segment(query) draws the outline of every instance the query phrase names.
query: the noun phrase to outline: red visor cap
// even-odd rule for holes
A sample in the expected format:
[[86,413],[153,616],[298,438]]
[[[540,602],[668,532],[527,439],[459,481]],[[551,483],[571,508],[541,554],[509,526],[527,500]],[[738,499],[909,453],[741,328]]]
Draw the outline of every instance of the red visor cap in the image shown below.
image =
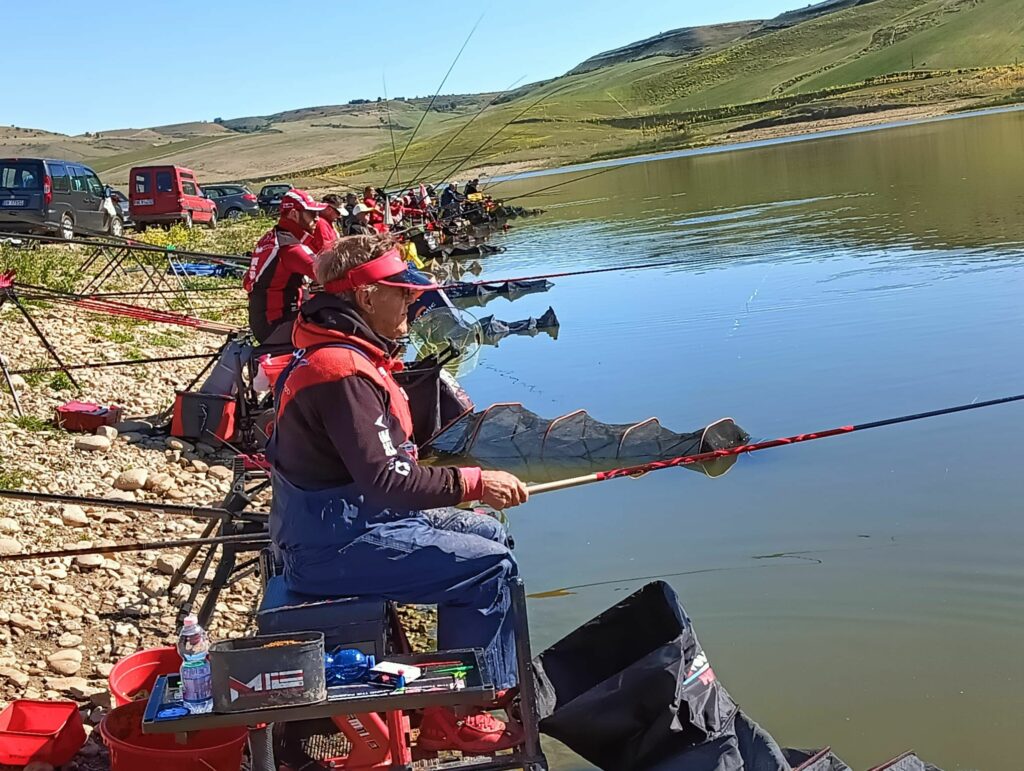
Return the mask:
[[397,249],[392,249],[380,256],[349,271],[342,277],[324,285],[324,289],[331,293],[350,291],[359,287],[374,284],[380,284],[422,291],[434,290],[440,288],[429,275],[415,269],[406,263]]

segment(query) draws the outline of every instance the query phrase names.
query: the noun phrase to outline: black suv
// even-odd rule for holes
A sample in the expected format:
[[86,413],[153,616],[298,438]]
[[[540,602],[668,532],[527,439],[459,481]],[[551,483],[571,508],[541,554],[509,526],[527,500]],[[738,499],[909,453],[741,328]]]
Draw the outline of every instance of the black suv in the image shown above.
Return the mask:
[[295,186],[285,183],[278,183],[266,185],[260,190],[257,199],[260,209],[265,215],[274,216],[278,214],[282,197]]
[[0,232],[57,234],[70,240],[77,233],[88,235],[103,233],[119,236],[123,231],[124,222],[117,207],[109,200],[110,190],[100,180],[93,170],[79,163],[61,160],[26,158],[0,159]]

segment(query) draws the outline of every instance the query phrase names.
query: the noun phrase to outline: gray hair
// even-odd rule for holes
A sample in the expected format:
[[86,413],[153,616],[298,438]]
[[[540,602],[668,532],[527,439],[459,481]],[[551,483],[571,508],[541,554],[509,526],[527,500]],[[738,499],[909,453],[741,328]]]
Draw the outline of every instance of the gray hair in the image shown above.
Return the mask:
[[[332,247],[319,254],[315,259],[314,270],[317,282],[322,286],[341,278],[351,270],[382,255],[396,246],[398,242],[390,235],[375,236],[355,235],[338,239]],[[348,300],[353,300],[353,292],[345,292],[339,295]]]

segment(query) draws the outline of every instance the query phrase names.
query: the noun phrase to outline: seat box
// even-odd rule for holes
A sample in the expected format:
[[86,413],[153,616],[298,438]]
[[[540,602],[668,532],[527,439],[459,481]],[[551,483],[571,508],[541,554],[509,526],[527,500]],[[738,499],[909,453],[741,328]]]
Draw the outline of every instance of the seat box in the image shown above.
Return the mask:
[[260,635],[271,635],[307,631],[322,631],[325,638],[325,649],[329,651],[337,647],[357,648],[366,654],[382,658],[386,655],[389,621],[386,601],[379,598],[324,598],[295,593],[288,589],[283,576],[273,576],[268,580],[257,616],[257,626]]

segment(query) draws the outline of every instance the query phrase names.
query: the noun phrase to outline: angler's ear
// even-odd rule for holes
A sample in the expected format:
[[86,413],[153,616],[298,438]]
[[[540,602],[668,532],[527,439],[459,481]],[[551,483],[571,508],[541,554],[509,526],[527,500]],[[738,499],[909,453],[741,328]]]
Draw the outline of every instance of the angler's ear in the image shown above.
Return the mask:
[[368,287],[359,287],[353,291],[354,300],[358,310],[370,313],[373,311],[373,298],[374,292]]

